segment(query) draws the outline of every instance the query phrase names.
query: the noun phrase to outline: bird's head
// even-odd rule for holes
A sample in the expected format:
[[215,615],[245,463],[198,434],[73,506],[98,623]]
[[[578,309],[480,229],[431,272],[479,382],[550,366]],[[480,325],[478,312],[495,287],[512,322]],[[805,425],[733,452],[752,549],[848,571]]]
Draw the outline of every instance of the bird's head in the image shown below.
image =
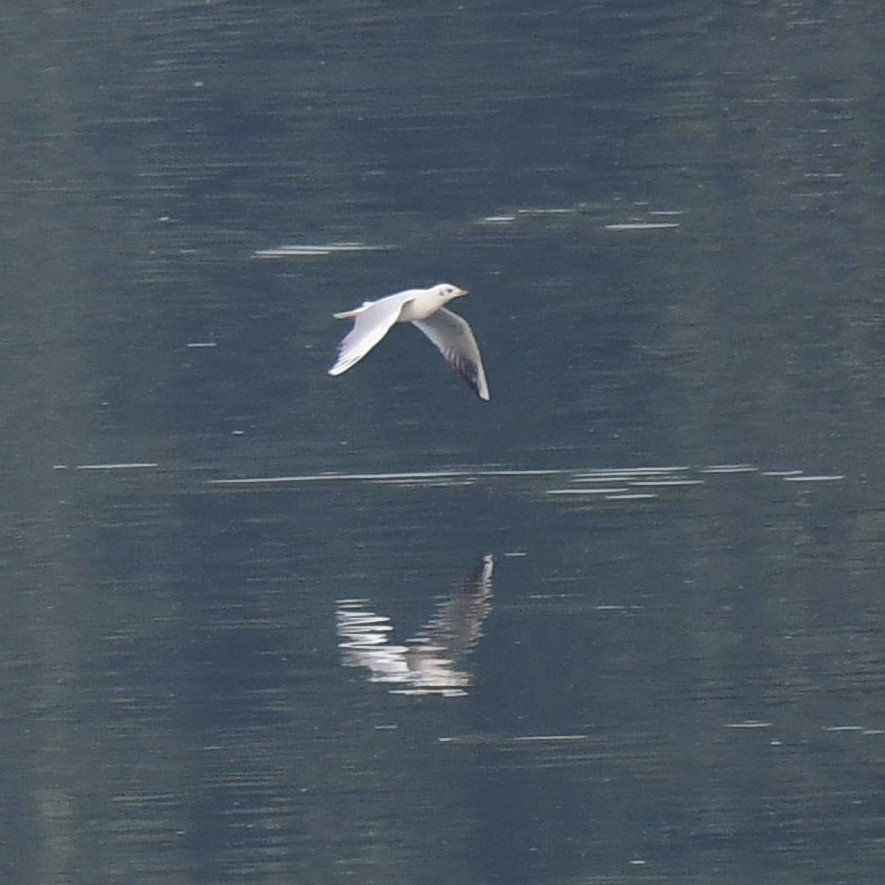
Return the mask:
[[468,291],[447,283],[442,283],[433,287],[431,291],[439,299],[441,304],[444,304],[452,299],[469,295]]

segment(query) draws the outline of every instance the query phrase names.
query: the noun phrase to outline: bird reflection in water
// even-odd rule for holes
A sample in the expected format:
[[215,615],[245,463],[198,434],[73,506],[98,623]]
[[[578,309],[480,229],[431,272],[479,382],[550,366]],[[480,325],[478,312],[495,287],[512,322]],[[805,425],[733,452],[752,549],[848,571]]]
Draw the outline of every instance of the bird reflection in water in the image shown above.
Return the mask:
[[394,644],[391,640],[393,626],[389,618],[370,611],[362,599],[339,600],[336,611],[337,631],[344,666],[366,668],[369,672],[371,681],[395,685],[391,692],[409,694],[433,694],[445,696],[464,696],[472,681],[472,673],[459,668],[465,658],[477,644],[482,634],[481,627],[491,608],[493,557],[485,554],[480,563],[450,595],[440,601],[431,619],[405,645]]

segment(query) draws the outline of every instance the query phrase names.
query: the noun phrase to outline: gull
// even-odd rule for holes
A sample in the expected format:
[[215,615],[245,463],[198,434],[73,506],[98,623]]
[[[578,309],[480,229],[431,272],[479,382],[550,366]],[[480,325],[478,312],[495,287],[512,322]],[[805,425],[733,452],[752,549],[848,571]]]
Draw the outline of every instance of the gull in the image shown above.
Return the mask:
[[449,365],[462,376],[483,401],[491,399],[477,343],[469,324],[461,317],[443,306],[452,299],[468,295],[467,291],[443,282],[428,289],[410,289],[372,301],[366,301],[358,308],[333,314],[336,319],[354,319],[354,326],[340,343],[336,363],[327,371],[331,375],[342,374],[362,359],[380,342],[395,323],[410,322],[426,335],[439,350]]

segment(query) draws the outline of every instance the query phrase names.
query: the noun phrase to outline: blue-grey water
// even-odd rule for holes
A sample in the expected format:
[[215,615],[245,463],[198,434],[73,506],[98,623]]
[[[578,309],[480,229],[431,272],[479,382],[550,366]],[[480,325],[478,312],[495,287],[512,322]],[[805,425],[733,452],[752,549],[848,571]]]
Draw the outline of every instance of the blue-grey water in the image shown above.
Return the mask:
[[[0,14],[2,130],[0,541],[0,871],[17,883],[390,883],[879,882],[885,857],[885,707],[883,265],[885,24],[872,4],[822,2],[379,3],[146,0],[136,5],[100,3],[9,4]],[[472,291],[456,304],[480,340],[493,399],[482,404],[415,329],[401,327],[345,376],[326,375],[346,325],[330,314],[402,288],[447,280]]]

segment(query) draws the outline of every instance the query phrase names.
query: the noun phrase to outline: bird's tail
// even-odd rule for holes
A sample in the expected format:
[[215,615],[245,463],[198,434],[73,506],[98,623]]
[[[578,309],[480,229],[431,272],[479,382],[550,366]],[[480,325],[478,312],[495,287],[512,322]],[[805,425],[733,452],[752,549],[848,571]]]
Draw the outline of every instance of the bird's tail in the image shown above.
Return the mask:
[[334,313],[332,318],[341,319],[354,319],[358,315],[363,312],[375,302],[366,301],[358,308],[357,308],[342,312]]

